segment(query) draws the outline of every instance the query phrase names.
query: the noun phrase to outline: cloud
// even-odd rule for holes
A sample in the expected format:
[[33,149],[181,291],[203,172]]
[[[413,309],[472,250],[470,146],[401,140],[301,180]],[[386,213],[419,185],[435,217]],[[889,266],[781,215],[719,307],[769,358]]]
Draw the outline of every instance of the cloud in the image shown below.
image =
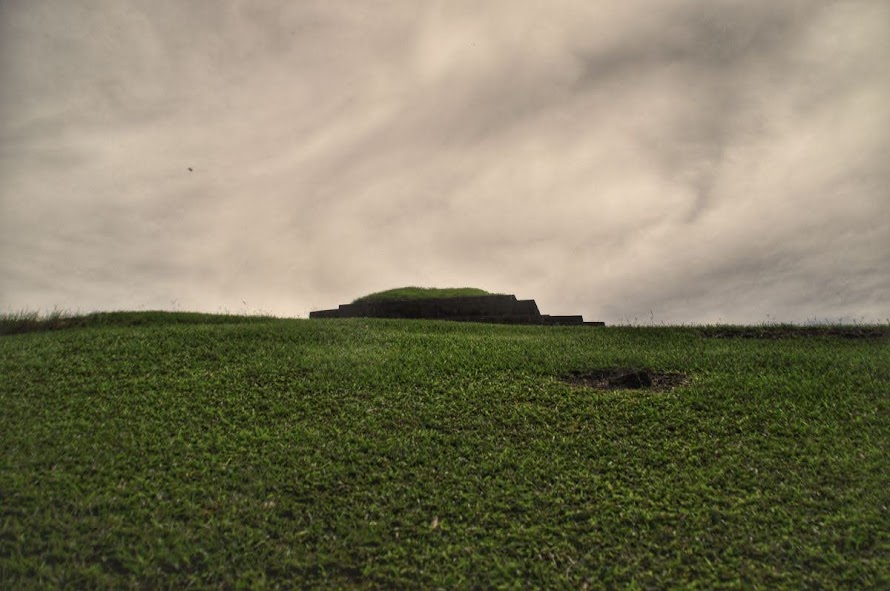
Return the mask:
[[890,53],[889,8],[878,0],[841,2],[635,1],[619,3],[389,2],[362,9],[338,3],[122,2],[97,11],[90,3],[43,1],[14,5],[1,20],[0,150],[0,273],[0,304],[13,309],[57,306],[76,309],[180,307],[213,311],[251,306],[285,315],[338,304],[366,292],[406,284],[473,285],[535,298],[546,313],[583,313],[591,319],[653,318],[664,322],[789,320],[887,317],[890,237],[887,205],[890,84],[881,73]]

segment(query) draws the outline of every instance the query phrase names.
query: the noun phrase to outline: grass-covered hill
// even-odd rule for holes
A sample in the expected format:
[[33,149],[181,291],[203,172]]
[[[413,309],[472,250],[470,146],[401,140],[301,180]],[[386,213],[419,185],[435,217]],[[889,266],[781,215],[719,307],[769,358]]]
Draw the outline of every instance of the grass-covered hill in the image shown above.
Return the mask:
[[478,288],[465,287],[459,288],[436,288],[414,287],[402,287],[373,293],[355,299],[352,303],[356,303],[370,301],[439,298],[447,298],[471,296],[475,296],[494,295],[489,292]]
[[0,337],[0,578],[5,588],[515,588],[890,588],[890,395],[890,343],[885,326],[866,333],[611,327],[600,329],[372,319],[314,321],[156,313],[122,313],[73,319],[56,330],[37,324]]

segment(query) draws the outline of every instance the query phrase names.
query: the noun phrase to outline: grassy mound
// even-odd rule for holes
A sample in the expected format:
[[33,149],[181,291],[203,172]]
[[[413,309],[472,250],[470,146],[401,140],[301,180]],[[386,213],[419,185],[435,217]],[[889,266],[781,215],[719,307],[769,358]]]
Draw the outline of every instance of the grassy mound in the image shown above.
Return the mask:
[[478,288],[465,287],[459,288],[428,288],[411,286],[387,290],[366,295],[356,299],[351,303],[357,303],[369,301],[394,300],[419,299],[442,298],[476,296],[495,295]]
[[131,312],[127,311],[105,312],[96,312],[83,315],[76,315],[58,311],[42,316],[37,312],[27,311],[0,315],[0,335],[7,335],[49,331],[71,328],[104,327],[119,326],[117,327],[179,324],[222,324],[263,322],[274,318],[270,316],[253,316],[188,312],[150,311]]

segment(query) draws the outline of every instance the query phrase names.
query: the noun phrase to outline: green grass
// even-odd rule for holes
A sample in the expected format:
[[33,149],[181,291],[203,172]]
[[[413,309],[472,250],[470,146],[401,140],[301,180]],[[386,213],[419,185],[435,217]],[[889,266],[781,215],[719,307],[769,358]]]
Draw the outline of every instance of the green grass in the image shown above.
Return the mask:
[[[890,343],[887,338],[704,338],[698,328],[512,326],[380,319],[306,320],[151,313],[121,313],[73,320],[65,330],[23,332],[0,337],[0,579],[4,588],[569,588],[890,588]],[[558,380],[572,371],[616,366],[641,367],[688,374],[686,385],[668,392],[584,389]]]
[[151,311],[135,313],[131,312],[97,312],[84,315],[73,315],[59,311],[42,316],[36,312],[21,312],[0,316],[0,335],[18,334],[74,328],[112,326],[138,326],[184,324],[219,324],[248,323],[272,319],[271,316],[230,315],[186,312]]
[[392,300],[439,298],[494,295],[486,291],[478,288],[465,287],[461,288],[435,288],[413,287],[402,287],[374,293],[366,295],[356,299],[351,303],[357,303],[367,301]]

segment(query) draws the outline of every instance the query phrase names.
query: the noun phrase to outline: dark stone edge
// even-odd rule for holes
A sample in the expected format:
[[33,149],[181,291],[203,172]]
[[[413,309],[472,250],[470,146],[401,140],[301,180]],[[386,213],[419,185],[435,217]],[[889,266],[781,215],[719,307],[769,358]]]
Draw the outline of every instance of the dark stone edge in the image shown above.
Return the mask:
[[331,318],[356,318],[427,319],[466,322],[560,326],[604,326],[605,322],[585,322],[581,315],[552,316],[540,314],[535,300],[519,300],[513,295],[488,295],[486,296],[460,296],[448,298],[402,299],[371,301],[340,305],[337,309],[314,311],[310,313],[310,318],[316,319]]

